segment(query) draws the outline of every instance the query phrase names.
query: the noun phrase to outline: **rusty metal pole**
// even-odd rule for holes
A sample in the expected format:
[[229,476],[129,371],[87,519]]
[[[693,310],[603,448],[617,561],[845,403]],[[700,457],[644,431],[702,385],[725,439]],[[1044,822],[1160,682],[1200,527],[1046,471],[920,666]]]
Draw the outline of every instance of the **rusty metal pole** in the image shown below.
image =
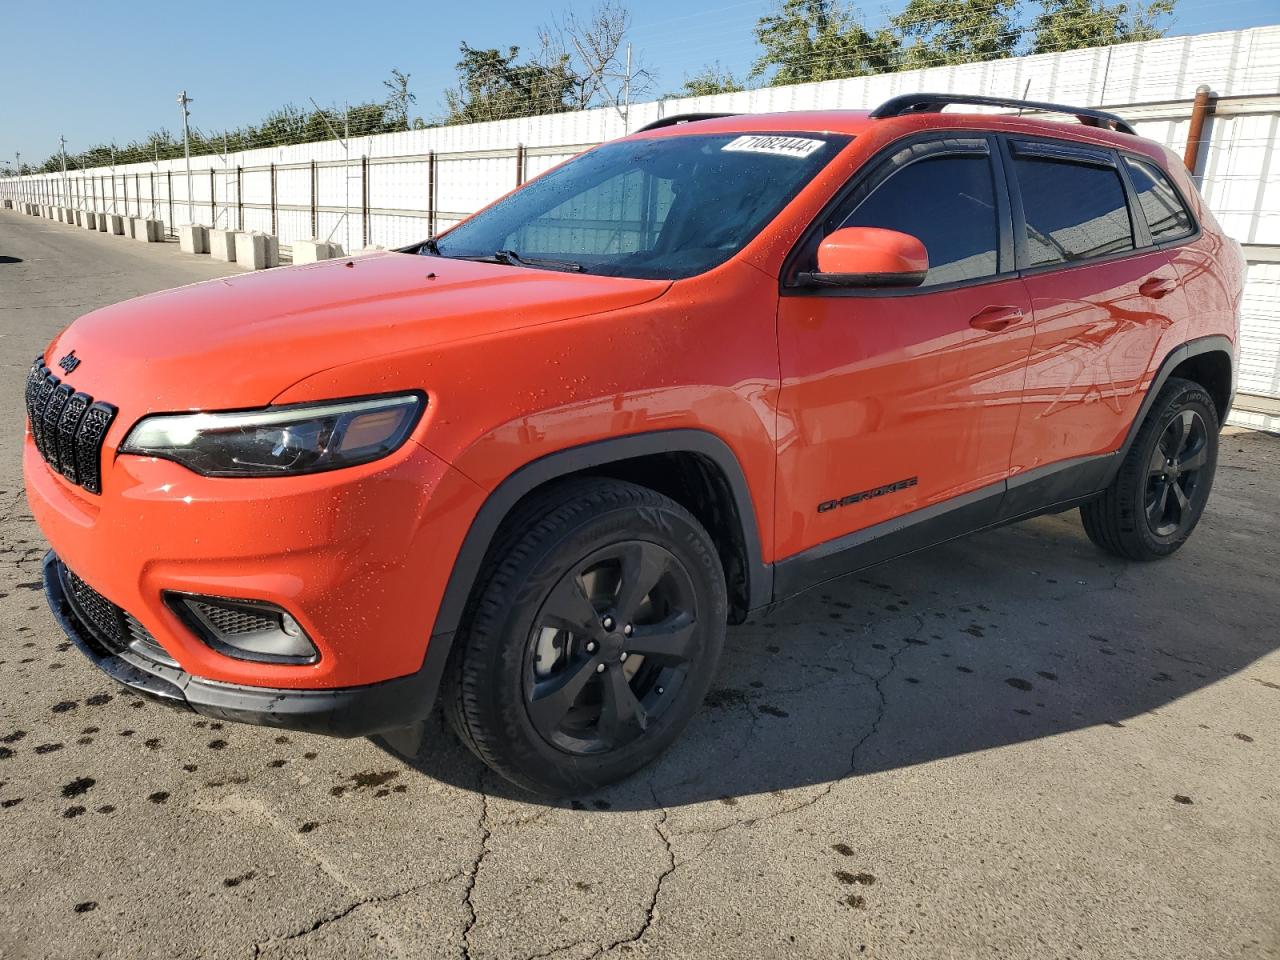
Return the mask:
[[310,191],[311,234],[312,238],[318,240],[318,168],[316,160],[312,160],[310,164],[310,172],[311,176]]
[[518,144],[516,150],[516,187],[523,185],[525,178],[525,149],[523,144]]
[[270,196],[271,218],[271,234],[278,237],[277,226],[277,187],[276,166],[274,162],[270,164]]
[[1197,173],[1203,138],[1203,129],[1206,117],[1212,113],[1215,98],[1208,85],[1200,85],[1196,91],[1184,157],[1184,165],[1193,178]]

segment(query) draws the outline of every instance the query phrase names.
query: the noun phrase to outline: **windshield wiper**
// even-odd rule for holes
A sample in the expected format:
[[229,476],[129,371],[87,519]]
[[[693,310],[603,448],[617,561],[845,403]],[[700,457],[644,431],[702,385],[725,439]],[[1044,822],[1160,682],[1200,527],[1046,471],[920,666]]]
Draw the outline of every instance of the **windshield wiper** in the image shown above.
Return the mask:
[[436,256],[443,256],[438,246],[437,241],[433,238],[429,238],[420,245],[419,252],[420,255],[426,254]]
[[567,272],[583,272],[584,268],[582,264],[576,262],[550,259],[523,257],[513,250],[506,249],[497,251],[493,254],[492,260],[510,265],[540,267]]

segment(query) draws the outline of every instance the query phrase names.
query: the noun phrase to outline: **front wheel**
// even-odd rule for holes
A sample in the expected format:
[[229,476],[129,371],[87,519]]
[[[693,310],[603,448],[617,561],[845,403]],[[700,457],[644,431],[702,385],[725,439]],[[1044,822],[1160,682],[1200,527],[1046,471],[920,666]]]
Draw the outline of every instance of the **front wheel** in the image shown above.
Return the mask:
[[649,489],[614,480],[596,479],[569,483],[536,499],[507,531],[481,577],[455,657],[447,709],[458,736],[492,769],[533,792],[561,795],[588,792],[629,775],[656,758],[680,733],[706,695],[718,661],[726,628],[727,600],[724,576],[714,542],[695,518],[679,504]]
[[1216,468],[1220,425],[1214,401],[1198,383],[1172,377],[1160,392],[1111,485],[1097,498],[1080,507],[1085,532],[1098,547],[1125,559],[1150,560],[1168,556],[1181,547],[1199,522],[1210,492]]

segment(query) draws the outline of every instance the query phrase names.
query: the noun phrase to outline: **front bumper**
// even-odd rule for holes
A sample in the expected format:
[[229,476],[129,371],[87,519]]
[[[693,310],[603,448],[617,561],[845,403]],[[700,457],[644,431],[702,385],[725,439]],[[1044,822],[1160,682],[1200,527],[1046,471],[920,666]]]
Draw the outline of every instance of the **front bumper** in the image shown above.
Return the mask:
[[371,735],[410,726],[430,713],[446,658],[429,656],[417,673],[383,682],[353,687],[325,689],[283,689],[228,684],[193,676],[171,661],[167,663],[148,653],[147,644],[121,645],[103,636],[94,625],[92,617],[77,604],[67,568],[51,550],[44,558],[43,579],[48,604],[62,629],[81,652],[103,672],[133,692],[213,718],[346,737]]
[[[260,480],[205,478],[169,461],[133,456],[104,455],[102,495],[89,494],[49,468],[28,435],[24,448],[24,479],[31,512],[54,553],[92,589],[137,620],[181,673],[226,686],[307,691],[361,688],[421,672],[427,648],[444,649],[432,640],[437,610],[458,549],[483,494],[480,489],[411,440],[384,461],[321,474]],[[163,599],[169,592],[259,601],[290,612],[315,644],[320,658],[306,665],[262,662],[230,656],[202,640]]]

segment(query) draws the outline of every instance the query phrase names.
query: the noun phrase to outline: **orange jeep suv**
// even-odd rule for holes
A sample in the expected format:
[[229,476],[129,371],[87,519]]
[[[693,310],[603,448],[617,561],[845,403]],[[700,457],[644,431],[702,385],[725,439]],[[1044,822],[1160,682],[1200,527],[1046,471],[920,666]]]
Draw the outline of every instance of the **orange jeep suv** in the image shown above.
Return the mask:
[[[52,547],[43,570],[49,602],[64,631],[99,668],[129,688],[212,717],[347,736],[382,733],[407,750],[422,737],[428,712],[441,701],[460,737],[493,769],[532,791],[583,792],[635,772],[678,736],[712,683],[727,625],[813,585],[969,532],[1079,505],[1086,533],[1102,550],[1137,561],[1168,556],[1185,542],[1202,514],[1214,478],[1220,424],[1231,404],[1244,262],[1173,155],[1109,113],[1050,104],[923,93],[895,98],[874,110],[672,117],[559,165],[436,238],[407,249],[201,283],[93,311],[59,334],[29,371],[24,472],[30,508]],[[1038,117],[942,109],[955,105],[1031,109]]]

